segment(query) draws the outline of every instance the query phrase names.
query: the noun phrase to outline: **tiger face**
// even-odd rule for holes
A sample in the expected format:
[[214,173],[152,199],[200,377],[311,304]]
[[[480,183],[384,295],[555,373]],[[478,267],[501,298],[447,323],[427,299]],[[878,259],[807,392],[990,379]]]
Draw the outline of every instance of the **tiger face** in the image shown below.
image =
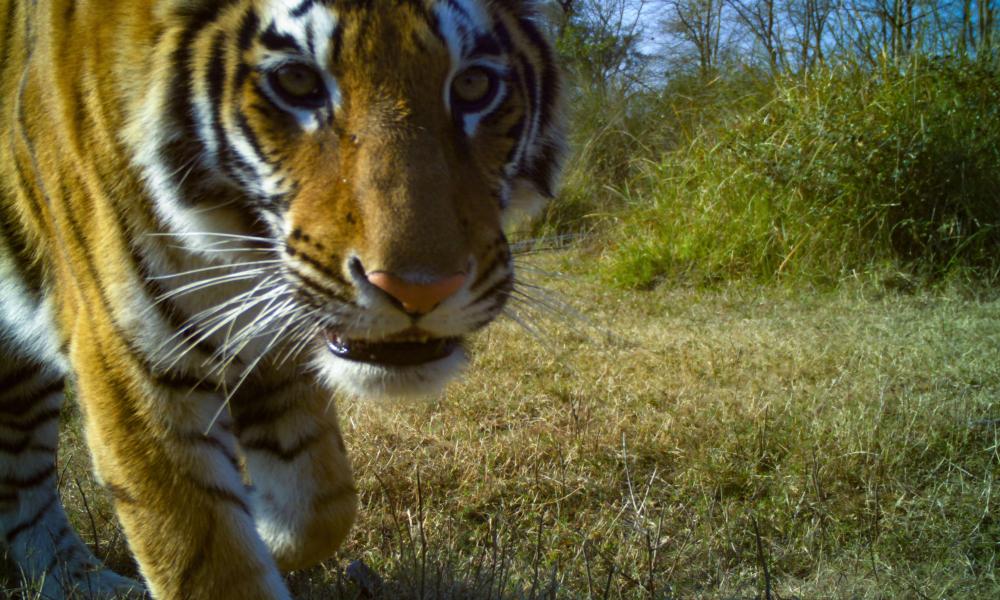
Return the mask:
[[[512,213],[530,212],[552,194],[563,151],[556,69],[538,30],[520,1],[494,2],[471,0],[385,2],[383,9],[352,1],[272,0],[249,9],[239,3],[202,3],[196,15],[183,6],[163,10],[169,48],[155,68],[188,67],[153,89],[135,95],[136,109],[125,136],[152,196],[157,217],[182,236],[185,248],[206,262],[257,266],[268,257],[259,277],[243,281],[241,294],[283,294],[279,302],[249,302],[258,315],[247,320],[265,323],[305,353],[330,385],[361,396],[435,391],[466,362],[462,339],[500,315],[513,284],[513,261],[501,226]],[[230,253],[219,252],[224,235],[244,242]],[[206,294],[206,306],[223,297]]]

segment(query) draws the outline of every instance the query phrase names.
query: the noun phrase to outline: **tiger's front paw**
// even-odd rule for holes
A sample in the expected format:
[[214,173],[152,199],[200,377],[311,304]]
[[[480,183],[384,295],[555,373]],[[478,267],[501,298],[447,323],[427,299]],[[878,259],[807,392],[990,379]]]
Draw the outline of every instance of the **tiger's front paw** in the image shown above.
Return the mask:
[[288,506],[282,506],[270,501],[266,495],[259,497],[255,503],[255,519],[258,532],[270,549],[279,568],[285,572],[312,566],[331,556],[338,549],[354,522],[358,506],[357,490],[352,485],[346,485],[335,493],[315,497],[308,507],[299,507],[305,510],[293,510]]
[[41,582],[41,597],[47,599],[71,599],[104,600],[119,599],[137,600],[149,597],[146,588],[139,582],[122,576],[107,568],[88,570],[81,568],[64,567],[58,567],[45,575]]

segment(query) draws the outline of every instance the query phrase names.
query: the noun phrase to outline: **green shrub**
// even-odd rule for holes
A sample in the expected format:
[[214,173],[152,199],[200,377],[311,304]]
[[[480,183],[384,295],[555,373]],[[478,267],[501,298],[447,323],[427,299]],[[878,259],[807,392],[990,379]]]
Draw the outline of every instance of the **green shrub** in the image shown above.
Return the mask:
[[759,108],[768,91],[754,77],[718,79],[706,82],[696,77],[677,77],[661,89],[633,90],[577,84],[570,86],[567,105],[570,121],[571,153],[558,201],[551,203],[533,231],[536,236],[589,231],[606,226],[606,218],[624,208],[622,190],[644,177],[646,163],[676,149],[686,147],[702,129],[715,127],[727,114]]
[[836,280],[852,272],[873,270],[885,265],[937,278],[961,270],[996,280],[1000,262],[1000,73],[986,66],[942,60],[915,60],[904,68],[887,65],[875,72],[852,68],[830,68],[774,81],[771,100],[758,110],[723,110],[726,116],[704,127],[685,147],[665,152],[654,160],[643,161],[639,174],[618,186],[628,206],[611,232],[605,272],[618,284],[635,287],[652,285],[662,279],[681,277],[702,281],[733,277],[771,279],[777,276],[797,276],[816,281]]

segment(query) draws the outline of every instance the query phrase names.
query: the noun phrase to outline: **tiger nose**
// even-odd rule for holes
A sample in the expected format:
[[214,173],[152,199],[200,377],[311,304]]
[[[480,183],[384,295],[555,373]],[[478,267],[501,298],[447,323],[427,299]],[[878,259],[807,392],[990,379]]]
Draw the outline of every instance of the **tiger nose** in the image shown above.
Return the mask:
[[422,315],[428,313],[446,299],[453,295],[464,283],[467,277],[466,273],[461,273],[441,278],[428,282],[412,283],[385,271],[377,271],[366,274],[368,281],[388,294],[399,302],[407,313],[415,315]]

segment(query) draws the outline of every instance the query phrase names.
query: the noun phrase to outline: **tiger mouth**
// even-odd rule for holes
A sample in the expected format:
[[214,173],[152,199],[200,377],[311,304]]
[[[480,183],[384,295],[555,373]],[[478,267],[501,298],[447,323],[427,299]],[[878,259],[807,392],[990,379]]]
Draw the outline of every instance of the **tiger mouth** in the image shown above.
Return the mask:
[[456,337],[448,338],[435,338],[424,340],[384,341],[351,340],[327,333],[327,345],[330,352],[339,358],[352,361],[382,366],[399,367],[417,366],[445,358],[451,355],[461,345],[461,339]]

